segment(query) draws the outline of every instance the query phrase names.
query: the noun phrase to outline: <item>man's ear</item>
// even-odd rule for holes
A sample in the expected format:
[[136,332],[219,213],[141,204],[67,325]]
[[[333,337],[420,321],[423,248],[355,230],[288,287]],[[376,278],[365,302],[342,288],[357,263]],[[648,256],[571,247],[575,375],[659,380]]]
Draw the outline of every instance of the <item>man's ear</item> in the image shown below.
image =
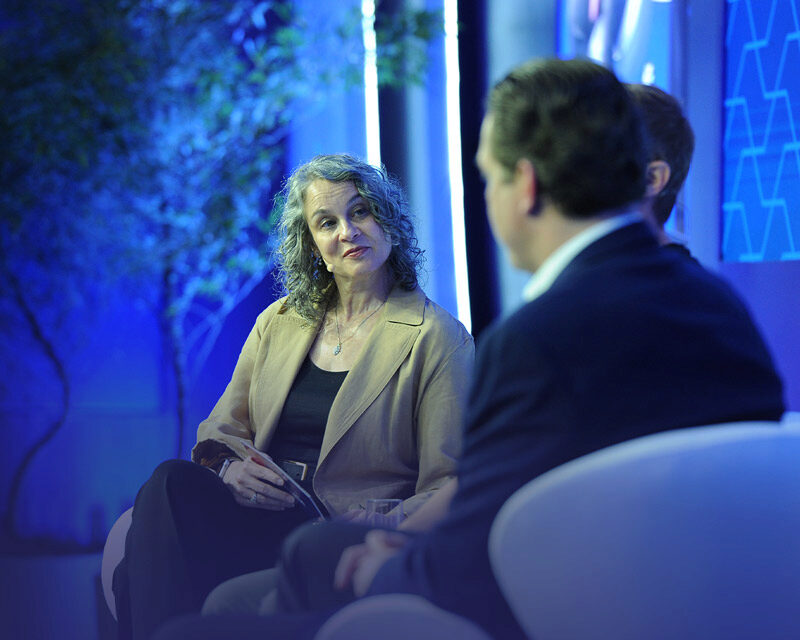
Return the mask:
[[514,179],[519,207],[526,215],[536,214],[539,209],[539,197],[536,170],[528,158],[520,158],[517,162],[515,169]]
[[646,187],[645,196],[650,197],[655,197],[665,188],[671,175],[671,170],[669,164],[662,160],[656,160],[648,163],[646,173]]

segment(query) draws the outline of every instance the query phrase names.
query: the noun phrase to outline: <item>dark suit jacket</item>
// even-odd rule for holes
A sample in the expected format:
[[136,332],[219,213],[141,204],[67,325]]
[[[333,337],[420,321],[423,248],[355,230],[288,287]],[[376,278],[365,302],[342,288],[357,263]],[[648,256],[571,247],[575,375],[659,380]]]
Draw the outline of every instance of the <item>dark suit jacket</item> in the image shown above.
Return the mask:
[[727,285],[692,261],[659,248],[644,224],[638,223],[612,232],[583,250],[558,277],[548,291],[487,331],[479,346],[468,412],[463,456],[458,471],[459,487],[446,520],[432,532],[418,537],[378,573],[369,593],[402,592],[419,593],[442,607],[476,621],[499,639],[524,637],[500,593],[489,564],[487,542],[492,521],[505,500],[528,481],[573,458],[628,439],[668,429],[751,419],[779,420],[783,412],[782,386],[763,341],[743,304]]

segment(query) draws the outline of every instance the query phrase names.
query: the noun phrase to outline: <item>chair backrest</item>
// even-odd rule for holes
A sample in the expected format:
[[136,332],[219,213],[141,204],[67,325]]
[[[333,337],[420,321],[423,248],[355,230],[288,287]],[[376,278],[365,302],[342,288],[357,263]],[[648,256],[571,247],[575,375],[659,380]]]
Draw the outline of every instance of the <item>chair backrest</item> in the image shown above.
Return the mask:
[[125,544],[128,530],[131,524],[133,508],[132,507],[121,514],[110,530],[104,546],[101,564],[101,582],[105,599],[111,613],[115,620],[117,619],[115,599],[112,588],[114,571],[124,556]]
[[513,495],[499,512],[490,534],[490,557],[497,580],[519,622],[529,636],[538,640],[561,640],[565,638],[631,640],[745,638],[800,638],[800,431],[768,423],[741,423],[676,430],[647,436],[601,450],[565,464],[533,480]]

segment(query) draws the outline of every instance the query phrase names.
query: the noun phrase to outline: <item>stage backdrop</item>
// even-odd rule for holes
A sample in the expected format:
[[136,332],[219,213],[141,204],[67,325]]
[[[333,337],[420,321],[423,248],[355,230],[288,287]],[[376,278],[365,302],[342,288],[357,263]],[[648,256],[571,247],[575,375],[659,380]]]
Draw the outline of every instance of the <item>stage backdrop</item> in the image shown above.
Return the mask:
[[[0,140],[4,153],[0,176],[14,178],[16,187],[0,194],[3,219],[0,228],[0,424],[4,445],[0,450],[0,511],[5,514],[0,550],[41,549],[76,551],[99,547],[116,517],[133,503],[135,493],[161,460],[188,456],[199,421],[206,417],[227,383],[243,343],[259,312],[280,294],[270,269],[272,197],[290,169],[317,153],[346,152],[367,157],[361,0],[321,4],[315,0],[195,2],[127,3],[129,12],[97,11],[94,2],[45,3],[41,0],[0,6],[0,30],[8,39],[0,56],[14,64],[15,75],[5,74],[0,94],[18,101],[2,104]],[[454,282],[443,108],[443,30],[421,22],[392,20],[380,11],[441,10],[442,0],[380,6],[376,28],[393,32],[384,61],[403,87],[410,73],[422,83],[408,95],[419,135],[409,157],[432,170],[409,185],[423,247],[431,258],[427,292],[455,313]],[[380,138],[389,157],[392,145],[409,147],[407,140],[389,135]],[[42,86],[41,73],[56,79]],[[13,542],[9,528],[25,540]]]

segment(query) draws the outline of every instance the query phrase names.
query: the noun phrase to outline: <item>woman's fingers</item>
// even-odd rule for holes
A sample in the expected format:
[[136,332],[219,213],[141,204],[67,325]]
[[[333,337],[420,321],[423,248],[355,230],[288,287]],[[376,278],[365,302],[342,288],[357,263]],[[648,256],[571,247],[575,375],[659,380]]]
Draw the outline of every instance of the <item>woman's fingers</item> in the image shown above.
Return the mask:
[[277,486],[284,486],[284,481],[282,477],[275,472],[261,464],[252,458],[245,460],[245,470],[250,476]]
[[267,483],[261,483],[247,486],[242,493],[242,497],[256,505],[276,503],[284,508],[288,508],[294,506],[295,500],[290,494],[282,490]]
[[255,491],[249,490],[241,493],[234,494],[236,502],[242,506],[272,510],[283,510],[293,507],[294,503]]
[[[238,460],[230,465],[224,477],[224,481],[240,505],[275,510],[280,510],[293,507],[295,502],[292,496],[275,485],[282,485],[283,481],[277,474],[251,461],[244,461]],[[269,478],[274,479],[274,485]]]
[[230,486],[245,486],[249,484],[253,481],[266,482],[276,486],[283,486],[284,480],[276,473],[267,468],[260,465],[250,459],[245,460],[237,460],[231,463],[226,472],[223,481]]
[[237,502],[246,506],[258,506],[275,509],[287,508],[294,505],[294,498],[288,493],[279,488],[284,482],[282,478],[270,470],[250,460],[237,460],[230,465],[224,477],[224,481],[236,498]]

